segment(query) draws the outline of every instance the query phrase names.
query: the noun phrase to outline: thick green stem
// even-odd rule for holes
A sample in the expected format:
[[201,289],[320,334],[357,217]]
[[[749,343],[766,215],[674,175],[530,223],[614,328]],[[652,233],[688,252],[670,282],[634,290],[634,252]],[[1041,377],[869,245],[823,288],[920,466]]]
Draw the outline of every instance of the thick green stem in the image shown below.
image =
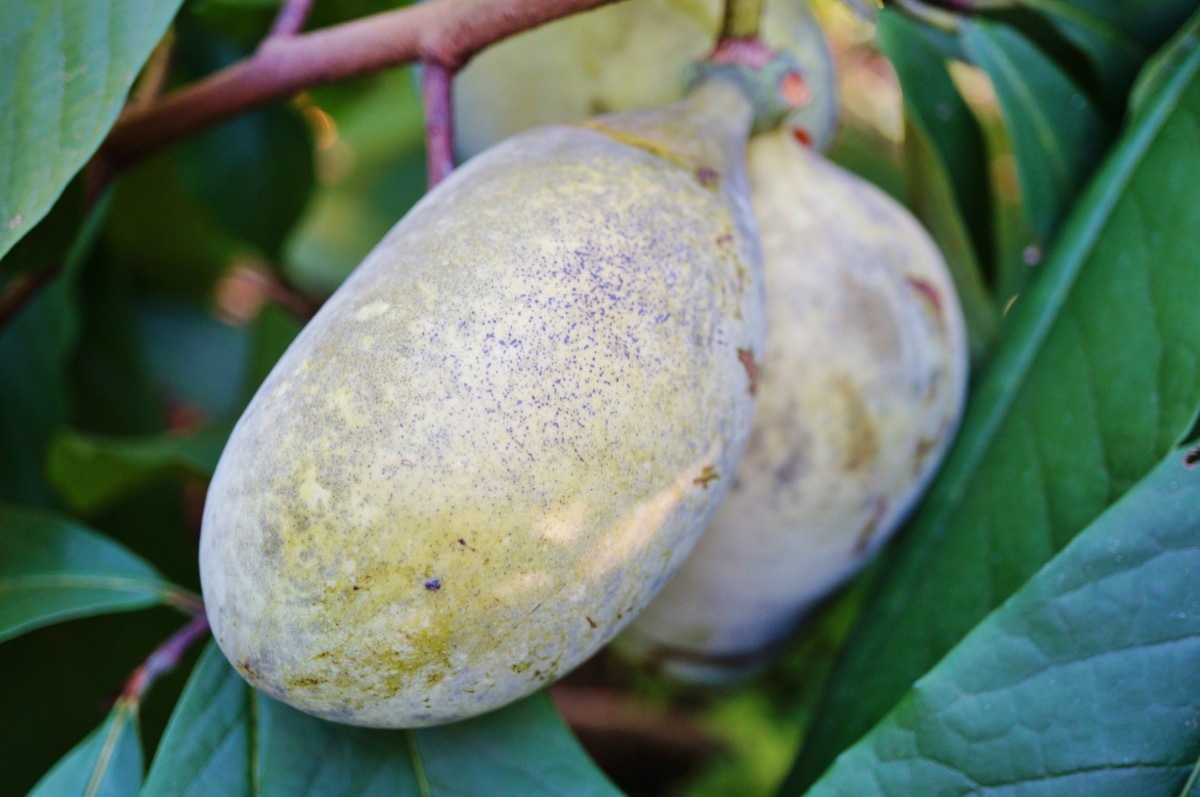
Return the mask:
[[721,33],[721,38],[753,38],[758,36],[762,5],[762,0],[725,0],[724,18]]

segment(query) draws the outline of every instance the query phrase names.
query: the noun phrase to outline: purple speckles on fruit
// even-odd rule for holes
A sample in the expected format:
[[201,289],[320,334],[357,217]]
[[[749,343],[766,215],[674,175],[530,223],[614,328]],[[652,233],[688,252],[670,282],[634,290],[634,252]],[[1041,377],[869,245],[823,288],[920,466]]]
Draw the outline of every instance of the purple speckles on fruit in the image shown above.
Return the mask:
[[[214,637],[231,661],[254,660],[247,681],[310,714],[362,726],[409,727],[460,720],[518,700],[591,656],[644,606],[694,543],[729,481],[703,475],[733,472],[754,413],[738,351],[761,357],[764,331],[761,263],[742,162],[750,108],[733,87],[712,83],[678,106],[576,126],[548,127],[514,138],[463,165],[431,192],[390,232],[302,332],[259,390],[232,434],[210,487],[201,542],[201,576]],[[706,188],[696,177],[706,167],[720,178]]]

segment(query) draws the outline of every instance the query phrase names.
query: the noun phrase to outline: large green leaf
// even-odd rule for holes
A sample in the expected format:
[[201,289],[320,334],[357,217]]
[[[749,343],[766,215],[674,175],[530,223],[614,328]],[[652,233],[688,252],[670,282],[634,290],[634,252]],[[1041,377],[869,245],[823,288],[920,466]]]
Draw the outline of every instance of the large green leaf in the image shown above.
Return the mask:
[[275,304],[268,304],[263,307],[254,323],[251,338],[250,349],[243,388],[243,404],[247,404],[278,361],[301,330],[302,324],[290,312]]
[[183,591],[163,579],[152,566],[110,540],[53,513],[17,507],[0,507],[0,642],[36,628],[70,619],[186,601]]
[[60,0],[4,0],[0,5],[0,78],[0,258],[47,213],[65,186],[90,158],[117,117],[134,79],[177,11],[183,0],[93,0],[83,3]]
[[[253,246],[273,262],[278,260],[282,243],[306,206],[314,181],[312,136],[300,113],[289,105],[276,104],[246,112],[227,122],[181,143],[178,162],[183,180],[227,231]],[[179,21],[175,56],[184,76],[197,78],[253,54],[225,38],[206,31],[185,15]]]
[[139,735],[136,703],[125,700],[119,700],[104,722],[49,771],[30,793],[30,797],[133,797],[138,794],[142,780],[143,762]]
[[992,209],[987,157],[980,125],[951,80],[944,53],[920,25],[889,8],[880,13],[877,33],[880,46],[894,66],[904,91],[907,126],[905,144],[909,174],[909,204],[935,238],[949,265],[964,310],[972,352],[977,358],[986,350],[995,334],[998,315],[984,282],[985,265],[995,258],[992,225]]
[[1099,93],[1109,111],[1118,111],[1124,107],[1128,91],[1139,68],[1153,49],[1127,30],[1070,0],[1027,0],[1027,5],[1043,12],[1051,24],[1086,55],[1096,75]]
[[252,344],[250,330],[224,323],[209,313],[183,302],[153,300],[142,302],[138,307],[137,322],[147,362],[156,385],[167,397],[198,407],[212,417],[227,418],[241,411],[241,392],[247,376],[246,367]]
[[70,430],[61,431],[50,443],[47,464],[50,480],[67,505],[83,515],[92,515],[110,505],[115,501],[160,478],[182,472],[204,477],[211,476],[229,433],[228,427],[204,427],[186,435],[168,434],[155,436],[122,438],[93,436]]
[[519,794],[524,795],[607,795],[617,793],[589,761],[543,696],[536,697],[476,719],[435,729],[384,731],[347,727],[312,718],[252,691],[229,665],[215,645],[210,645],[198,664],[172,718],[147,777],[145,794],[229,795],[386,795],[398,794],[449,795]]
[[123,175],[116,186],[111,219],[106,231],[106,244],[113,260],[139,277],[141,282],[154,289],[194,300],[197,304],[208,301],[217,282],[238,255],[249,256],[250,248],[229,231],[183,179],[179,149],[172,148],[151,157]]
[[1051,17],[1070,18],[1093,27],[1104,26],[1110,29],[1121,31],[1122,35],[1144,47],[1148,51],[1155,49],[1165,42],[1198,7],[1196,0],[1155,0],[1151,4],[1140,0],[1020,0],[1023,6],[1041,11]]
[[0,285],[4,284],[4,280],[15,274],[45,272],[62,264],[85,218],[85,181],[80,177],[69,183],[47,214],[0,259]]
[[81,327],[71,364],[69,382],[72,408],[70,422],[73,426],[93,432],[108,434],[152,434],[164,430],[166,422],[166,408],[152,381],[137,334],[133,311],[134,291],[131,276],[102,251],[90,260],[80,282],[80,294],[86,298],[79,309]]
[[957,208],[970,234],[973,247],[980,262],[987,263],[993,255],[992,196],[987,154],[982,128],[950,77],[946,58],[927,29],[891,8],[881,11],[877,27],[877,38],[881,48],[895,69],[903,90],[906,113],[916,129],[936,151],[940,166],[950,183]]
[[1002,117],[1012,141],[1022,198],[1027,214],[1043,245],[1050,240],[1059,222],[1111,138],[1103,120],[1086,94],[1045,54],[1013,28],[985,21],[961,24],[963,44],[973,62],[986,71],[996,91]]
[[106,196],[96,205],[69,249],[59,275],[32,297],[0,331],[0,373],[5,377],[0,394],[0,501],[17,501],[32,504],[50,504],[52,499],[42,471],[43,453],[50,436],[67,419],[67,369],[78,329],[75,289],[78,276],[95,243],[109,204]]
[[1200,468],[1194,460],[1200,449],[1173,451],[1154,471],[1082,533],[1006,603],[986,619],[912,689],[886,719],[846,753],[809,793],[813,796],[1020,794],[1030,797],[1065,795],[1178,795],[1200,755],[1200,736],[1195,727],[1200,711],[1200,501]]
[[1158,461],[1186,427],[1200,397],[1200,224],[1200,48],[1195,37],[1186,40],[1187,53],[1126,131],[1074,211],[1039,275],[1010,311],[1007,330],[988,371],[981,378],[966,418],[940,475],[900,540],[841,662],[791,784],[810,784],[841,750],[865,733],[951,646]]

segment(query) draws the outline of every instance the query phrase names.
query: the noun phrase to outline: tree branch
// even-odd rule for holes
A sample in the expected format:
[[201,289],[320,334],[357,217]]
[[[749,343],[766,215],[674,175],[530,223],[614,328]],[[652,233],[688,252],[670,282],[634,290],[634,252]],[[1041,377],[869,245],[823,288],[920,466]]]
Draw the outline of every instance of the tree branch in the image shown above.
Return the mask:
[[297,35],[303,27],[311,10],[313,0],[285,0],[273,23],[269,36],[274,37],[284,37]]
[[124,168],[167,145],[253,107],[286,98],[305,88],[341,81],[418,60],[456,72],[478,51],[504,38],[558,18],[614,1],[604,0],[438,0],[378,14],[301,35],[268,37],[253,55],[148,106],[130,109],[118,120],[99,154],[112,168]]

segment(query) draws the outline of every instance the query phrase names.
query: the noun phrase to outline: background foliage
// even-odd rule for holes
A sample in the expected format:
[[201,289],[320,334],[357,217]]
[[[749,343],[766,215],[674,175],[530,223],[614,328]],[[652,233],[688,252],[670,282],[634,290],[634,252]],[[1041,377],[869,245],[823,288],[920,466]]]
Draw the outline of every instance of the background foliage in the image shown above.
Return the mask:
[[[653,712],[679,709],[724,751],[682,777],[640,788],[681,793],[943,794],[1200,794],[1200,423],[1200,13],[1194,0],[1026,0],[953,13],[911,0],[884,9],[869,27],[830,2],[818,6],[843,59],[844,122],[831,156],[903,198],[931,230],[950,262],[968,315],[975,371],[968,415],[946,465],[905,531],[876,567],[819,611],[768,675],[739,690],[701,697],[627,673],[607,674],[607,687]],[[198,606],[195,546],[205,484],[235,418],[311,312],[425,189],[422,114],[414,79],[405,69],[309,92],[189,139],[128,171],[89,207],[82,170],[127,101],[138,102],[165,65],[171,86],[190,82],[253,50],[279,5],[271,0],[109,0],[79,3],[0,0],[0,306],[31,280],[47,283],[0,328],[0,742],[4,793],[86,794],[610,794],[617,788],[586,756],[544,695],[462,724],[421,731],[367,732],[313,720],[250,691],[211,646],[197,646],[147,694],[129,679]],[[317,4],[310,27],[332,24],[393,6],[380,0]],[[903,89],[903,123],[885,115],[895,85]],[[666,766],[648,751],[637,766]]]

